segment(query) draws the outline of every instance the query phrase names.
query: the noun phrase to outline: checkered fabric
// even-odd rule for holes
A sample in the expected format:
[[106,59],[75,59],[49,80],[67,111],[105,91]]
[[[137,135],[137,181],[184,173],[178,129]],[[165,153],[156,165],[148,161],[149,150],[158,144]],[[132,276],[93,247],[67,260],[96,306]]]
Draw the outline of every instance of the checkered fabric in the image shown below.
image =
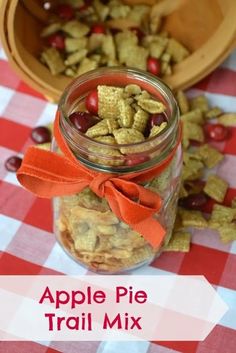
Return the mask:
[[[31,144],[30,135],[31,128],[51,122],[57,106],[46,101],[44,97],[30,88],[19,79],[10,68],[2,49],[0,49],[0,221],[0,275],[29,275],[60,274],[77,275],[86,274],[86,270],[75,263],[65,254],[55,240],[52,230],[52,213],[50,201],[37,198],[22,188],[18,183],[14,174],[6,171],[4,167],[4,161],[13,154],[23,155],[27,146]],[[122,352],[137,353],[172,353],[176,352],[189,353],[236,353],[236,242],[226,245],[222,245],[216,232],[208,230],[193,230],[193,242],[190,253],[164,253],[150,265],[137,270],[134,274],[169,274],[204,275],[215,288],[230,309],[204,342],[0,342],[0,353],[59,353],[118,353]],[[188,92],[189,97],[204,92],[212,104],[220,106],[227,112],[236,111],[236,52],[234,52],[223,65]],[[217,144],[218,149],[225,153],[225,160],[216,168],[216,172],[227,180],[230,186],[225,202],[227,206],[236,194],[236,126],[234,126],[229,140]],[[212,203],[207,205],[206,211],[211,212]],[[155,320],[154,316],[150,321]]]

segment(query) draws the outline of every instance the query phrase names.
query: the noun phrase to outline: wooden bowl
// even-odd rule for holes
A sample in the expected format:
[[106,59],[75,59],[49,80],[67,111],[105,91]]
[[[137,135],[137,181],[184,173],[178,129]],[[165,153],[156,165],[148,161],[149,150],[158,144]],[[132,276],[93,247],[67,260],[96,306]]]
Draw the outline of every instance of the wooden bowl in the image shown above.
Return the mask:
[[[164,22],[164,28],[175,38],[181,41],[192,53],[191,55],[182,62],[174,66],[173,74],[168,77],[164,77],[164,81],[174,89],[184,89],[189,87],[207,75],[221,63],[235,47],[236,37],[236,23],[235,19],[236,7],[236,1],[234,0],[153,0],[124,0],[128,3],[147,3],[156,4],[153,10],[153,15],[157,11],[166,16]],[[36,0],[2,0],[0,11],[0,33],[2,42],[10,63],[22,79],[31,86],[43,94],[52,101],[58,101],[60,95],[71,79],[64,76],[53,76],[45,66],[38,61],[37,57],[42,46],[39,34],[47,19],[47,13],[43,10],[39,8]]]

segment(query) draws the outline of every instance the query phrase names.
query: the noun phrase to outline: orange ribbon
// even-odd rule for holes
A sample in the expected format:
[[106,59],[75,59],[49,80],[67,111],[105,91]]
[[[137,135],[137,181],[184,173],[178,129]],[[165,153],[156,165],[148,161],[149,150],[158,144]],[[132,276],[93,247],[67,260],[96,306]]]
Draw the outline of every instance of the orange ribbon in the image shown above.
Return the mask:
[[170,163],[180,142],[180,135],[174,148],[165,160],[156,166],[148,170],[136,173],[117,176],[119,175],[98,172],[87,168],[78,161],[68,146],[60,130],[59,123],[59,113],[57,113],[54,125],[54,135],[58,145],[63,154],[63,156],[53,152],[44,150],[33,146],[28,148],[20,168],[17,173],[17,177],[19,181],[24,187],[40,197],[51,198],[56,196],[69,195],[77,193],[89,186],[94,193],[100,197],[105,197],[108,202],[111,209],[117,216],[120,219],[129,225],[133,229],[138,232],[155,248],[160,246],[166,233],[161,224],[152,216],[160,210],[162,203],[162,199],[158,194],[147,189],[138,183],[149,180],[162,172]]

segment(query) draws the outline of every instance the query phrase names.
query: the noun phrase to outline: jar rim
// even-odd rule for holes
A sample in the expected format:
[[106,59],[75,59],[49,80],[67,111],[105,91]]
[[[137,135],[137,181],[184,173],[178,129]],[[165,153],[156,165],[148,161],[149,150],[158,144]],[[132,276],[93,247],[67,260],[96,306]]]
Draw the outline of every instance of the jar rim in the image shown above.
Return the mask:
[[[81,152],[83,143],[87,143],[96,148],[111,148],[115,150],[135,148],[139,149],[143,147],[143,152],[133,153],[131,155],[142,156],[148,152],[150,153],[165,143],[166,149],[159,156],[159,158],[152,158],[152,163],[145,162],[133,167],[132,171],[136,171],[149,168],[163,159],[174,147],[178,133],[179,121],[179,112],[177,103],[170,88],[161,80],[155,76],[145,71],[133,68],[121,67],[103,67],[85,73],[74,80],[66,87],[59,101],[58,109],[60,114],[60,127],[66,139],[79,161],[95,170],[105,171],[113,172],[126,173],[131,171],[130,166],[128,168],[124,166],[108,166],[86,160],[79,154],[75,153],[79,144],[80,146]],[[126,84],[130,83],[131,78],[136,81],[136,84],[142,84],[146,82],[148,86],[157,92],[168,105],[171,111],[167,126],[156,136],[145,140],[141,142],[125,144],[118,144],[114,145],[95,140],[78,131],[73,124],[68,118],[71,112],[66,112],[66,107],[68,99],[71,93],[77,88],[92,80],[104,79],[105,76],[110,76],[111,80],[109,84],[111,86],[115,76],[117,75],[126,79]],[[153,146],[148,149],[144,148],[149,145]],[[94,88],[99,85],[99,80]],[[109,160],[109,157],[105,157],[101,157]],[[80,144],[74,142],[79,140]],[[152,143],[156,143],[155,147]],[[151,90],[145,89],[149,92]]]

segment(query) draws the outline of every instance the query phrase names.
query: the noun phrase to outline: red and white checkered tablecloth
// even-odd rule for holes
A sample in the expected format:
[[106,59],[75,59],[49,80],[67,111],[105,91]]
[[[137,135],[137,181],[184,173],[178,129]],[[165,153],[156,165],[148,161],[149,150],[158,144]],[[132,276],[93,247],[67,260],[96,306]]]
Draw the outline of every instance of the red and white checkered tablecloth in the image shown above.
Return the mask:
[[[2,49],[0,47],[0,275],[22,275],[67,274],[74,275],[86,274],[86,270],[78,265],[65,254],[55,240],[52,230],[52,213],[50,201],[37,198],[22,188],[16,180],[15,174],[7,172],[4,167],[4,160],[14,154],[22,155],[31,143],[30,136],[31,128],[38,125],[44,125],[52,121],[56,109],[55,105],[46,101],[42,95],[34,91],[21,81],[10,68]],[[54,353],[58,352],[67,353],[119,353],[123,351],[131,353],[172,353],[176,352],[189,353],[236,353],[236,242],[224,246],[219,240],[218,233],[208,230],[194,230],[191,249],[190,253],[166,253],[156,260],[151,265],[135,271],[136,274],[163,274],[174,273],[188,275],[204,275],[215,288],[230,309],[204,342],[26,342],[0,342],[0,353]],[[236,111],[236,53],[235,51],[223,65],[189,91],[189,96],[201,93],[205,93],[213,105],[218,105],[228,112]],[[216,169],[217,174],[223,177],[231,184],[224,202],[227,206],[236,194],[236,125],[229,139],[223,143],[219,143],[217,147],[226,154],[224,160]],[[209,212],[213,204],[208,204]],[[154,316],[150,321],[155,320]]]

